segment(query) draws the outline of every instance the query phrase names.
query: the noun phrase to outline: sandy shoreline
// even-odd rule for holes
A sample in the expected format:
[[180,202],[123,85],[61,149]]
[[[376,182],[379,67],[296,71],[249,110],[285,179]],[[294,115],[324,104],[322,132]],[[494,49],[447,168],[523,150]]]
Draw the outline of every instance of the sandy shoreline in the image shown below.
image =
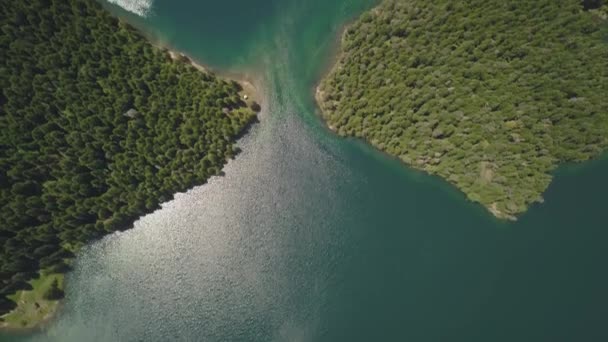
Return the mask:
[[264,95],[260,90],[259,86],[255,86],[260,82],[256,78],[247,73],[223,72],[218,72],[199,62],[194,60],[190,56],[164,45],[156,43],[158,44],[152,44],[162,50],[167,50],[171,58],[175,61],[183,58],[187,59],[188,63],[201,72],[212,74],[223,80],[236,82],[242,87],[241,96],[247,95],[248,100],[258,103],[262,106],[266,103]]

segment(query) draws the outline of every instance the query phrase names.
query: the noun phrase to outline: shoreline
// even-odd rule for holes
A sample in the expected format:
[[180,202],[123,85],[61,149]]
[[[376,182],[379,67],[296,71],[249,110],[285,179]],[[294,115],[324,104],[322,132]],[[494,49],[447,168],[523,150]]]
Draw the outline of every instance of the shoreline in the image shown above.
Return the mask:
[[314,86],[313,91],[314,97],[318,110],[319,117],[324,121],[324,126],[334,133],[340,136],[337,132],[336,128],[329,124],[325,117],[325,111],[322,104],[325,102],[322,99],[324,93],[321,89],[324,80],[336,70],[340,67],[340,61],[345,53],[343,49],[344,38],[348,29],[357,18],[356,17],[347,22],[338,30],[338,34],[334,40],[326,63],[317,76],[316,86]]
[[266,96],[260,89],[259,83],[261,82],[258,77],[254,77],[251,73],[247,72],[218,71],[207,65],[172,47],[168,44],[164,44],[157,41],[150,41],[150,43],[161,51],[165,50],[174,62],[183,62],[179,60],[184,58],[184,63],[188,63],[201,72],[213,75],[222,80],[227,81],[236,81],[243,89],[238,93],[242,95],[247,95],[248,99],[247,103],[255,102],[262,106],[266,103]]
[[[360,15],[347,20],[337,31],[337,34],[333,40],[326,62],[322,69],[319,72],[317,76],[316,86],[312,86],[312,92],[314,96],[321,119],[323,119],[325,126],[333,132],[337,134],[336,129],[327,122],[324,117],[324,111],[322,105],[321,97],[323,94],[321,87],[324,80],[337,69],[341,66],[339,62],[341,60],[345,53],[343,48],[346,32],[351,25],[357,21]],[[381,4],[382,0],[376,0],[375,3],[368,11],[377,11],[379,5]]]
[[141,27],[135,25],[129,22],[125,17],[106,8],[118,21],[130,27],[143,37],[151,45],[161,51],[166,51],[174,62],[180,62],[179,59],[185,57],[188,63],[200,71],[206,73],[211,74],[222,80],[229,81],[236,81],[243,89],[240,93],[245,91],[252,101],[256,102],[262,106],[266,103],[266,94],[262,93],[260,84],[261,82],[260,78],[247,71],[238,72],[234,72],[223,70],[216,70],[202,62],[194,59],[186,53],[180,51],[164,39],[160,38],[154,33]]
[[[263,82],[259,77],[254,76],[254,74],[246,71],[237,72],[229,71],[221,71],[213,70],[211,67],[191,58],[190,56],[171,47],[165,44],[161,44],[156,42],[151,42],[152,45],[163,51],[164,49],[175,63],[183,62],[189,64],[201,72],[213,75],[219,79],[229,82],[234,81],[240,86],[239,96],[247,105],[251,110],[254,104],[260,105],[261,110],[255,111],[257,123],[260,119],[260,115],[264,113],[263,109],[267,102],[267,94],[260,90],[263,88],[259,85]],[[248,132],[249,127],[244,129],[244,133]],[[238,138],[242,137],[241,133]],[[182,61],[179,59],[185,59]]]
[[[254,72],[246,71],[235,72],[226,70],[217,70],[199,60],[194,59],[188,54],[183,52],[152,32],[141,27],[136,26],[132,24],[122,16],[110,11],[119,21],[131,27],[139,33],[150,44],[161,51],[166,51],[174,62],[180,62],[179,59],[185,57],[188,63],[197,69],[201,72],[213,75],[225,81],[235,81],[240,85],[242,89],[239,93],[242,95],[247,94],[250,100],[258,103],[263,108],[267,101],[266,95],[261,90],[261,86],[262,80]],[[256,115],[261,114],[256,112]]]

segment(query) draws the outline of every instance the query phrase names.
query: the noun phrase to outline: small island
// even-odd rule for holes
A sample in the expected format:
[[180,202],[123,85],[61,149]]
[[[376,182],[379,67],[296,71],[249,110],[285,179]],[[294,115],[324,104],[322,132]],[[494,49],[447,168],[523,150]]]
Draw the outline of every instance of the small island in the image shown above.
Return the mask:
[[607,7],[601,0],[535,1],[508,2],[491,0],[455,1],[385,0],[376,8],[364,14],[346,29],[342,37],[342,50],[334,67],[317,88],[316,97],[329,128],[342,136],[361,138],[412,167],[442,177],[460,189],[472,201],[482,204],[498,218],[514,219],[535,202],[542,202],[542,195],[551,182],[553,170],[561,163],[583,161],[600,155],[608,146],[608,38]]
[[63,295],[63,274],[69,270],[71,260],[81,246],[112,232],[128,229],[138,217],[156,210],[176,193],[204,183],[212,176],[219,175],[224,164],[239,152],[235,142],[257,118],[256,113],[260,109],[251,84],[222,79],[204,70],[185,56],[154,46],[128,24],[112,16],[94,0],[7,0],[1,2],[0,43],[0,216],[0,328],[11,329],[34,328],[53,316]]

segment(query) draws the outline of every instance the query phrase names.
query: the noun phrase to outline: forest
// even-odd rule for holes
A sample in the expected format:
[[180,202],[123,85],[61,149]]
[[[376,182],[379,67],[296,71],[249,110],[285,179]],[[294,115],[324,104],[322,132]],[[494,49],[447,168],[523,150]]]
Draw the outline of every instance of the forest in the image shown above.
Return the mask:
[[[132,27],[111,15],[94,0],[1,0],[0,5],[0,252],[0,316],[14,308],[16,304],[6,297],[32,285],[27,282],[41,274],[66,272],[69,268],[69,261],[81,245],[115,231],[129,228],[139,216],[153,211],[175,194],[206,182],[211,176],[220,174],[222,166],[239,151],[234,142],[256,119],[255,110],[240,99],[240,85],[197,70],[184,58],[174,61],[168,52],[152,45]],[[55,291],[46,297],[60,297],[61,293]]]
[[412,167],[442,177],[457,187],[472,201],[480,203],[501,219],[515,219],[533,203],[543,201],[542,195],[552,180],[552,172],[561,163],[584,161],[600,155],[608,146],[608,48],[607,5],[600,0],[527,0],[515,1],[475,0],[459,1],[385,0],[379,6],[364,14],[345,30],[337,63],[317,89],[317,99],[328,126],[342,136],[361,138]]

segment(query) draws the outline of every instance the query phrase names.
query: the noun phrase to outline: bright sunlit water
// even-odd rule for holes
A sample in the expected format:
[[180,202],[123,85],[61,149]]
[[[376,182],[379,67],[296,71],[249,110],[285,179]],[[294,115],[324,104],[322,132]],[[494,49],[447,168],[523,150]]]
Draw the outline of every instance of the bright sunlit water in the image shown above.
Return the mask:
[[215,69],[247,74],[264,93],[266,99],[260,123],[240,142],[243,152],[225,168],[226,175],[178,196],[158,211],[139,220],[134,229],[107,237],[82,250],[68,279],[67,297],[60,315],[43,332],[30,336],[0,336],[1,341],[432,341],[501,342],[608,341],[608,201],[608,159],[561,168],[545,196],[545,204],[535,206],[516,223],[499,222],[478,205],[467,202],[461,193],[440,179],[416,172],[359,142],[338,138],[327,130],[317,115],[313,97],[314,84],[329,64],[341,25],[375,4],[373,0],[169,0],[143,1],[112,0],[108,7],[156,39]]

